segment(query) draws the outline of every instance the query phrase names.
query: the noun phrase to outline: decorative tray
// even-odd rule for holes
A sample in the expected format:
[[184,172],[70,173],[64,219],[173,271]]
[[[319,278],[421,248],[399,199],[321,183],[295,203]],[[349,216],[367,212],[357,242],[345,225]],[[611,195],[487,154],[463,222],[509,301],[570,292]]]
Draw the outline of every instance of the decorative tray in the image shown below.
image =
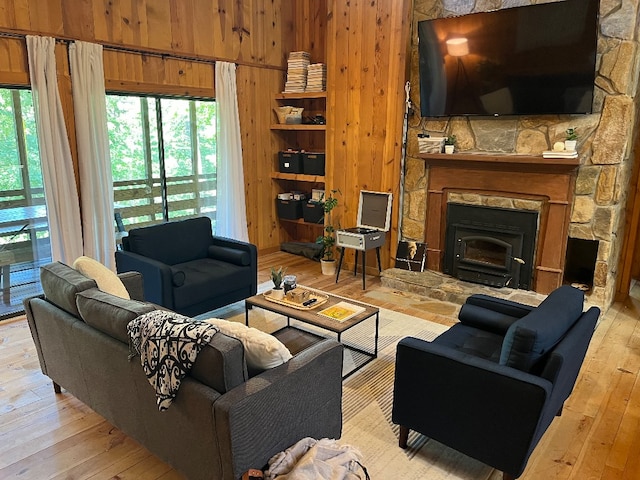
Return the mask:
[[325,294],[299,286],[297,286],[294,290],[309,292],[309,296],[305,301],[312,299],[317,300],[310,305],[306,306],[301,302],[291,300],[285,296],[283,299],[277,299],[271,296],[272,289],[263,293],[263,296],[269,301],[300,310],[311,310],[327,302],[329,296]]

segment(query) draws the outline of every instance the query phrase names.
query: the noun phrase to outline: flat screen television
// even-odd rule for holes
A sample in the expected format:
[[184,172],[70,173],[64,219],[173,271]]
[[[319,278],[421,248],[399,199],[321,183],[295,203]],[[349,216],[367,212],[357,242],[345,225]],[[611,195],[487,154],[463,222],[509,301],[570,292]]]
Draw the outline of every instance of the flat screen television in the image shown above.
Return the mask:
[[465,115],[509,115],[582,114],[591,113],[593,100],[597,43],[599,0],[567,0],[558,2],[510,8],[495,11],[422,21],[418,23],[421,116],[426,117]]

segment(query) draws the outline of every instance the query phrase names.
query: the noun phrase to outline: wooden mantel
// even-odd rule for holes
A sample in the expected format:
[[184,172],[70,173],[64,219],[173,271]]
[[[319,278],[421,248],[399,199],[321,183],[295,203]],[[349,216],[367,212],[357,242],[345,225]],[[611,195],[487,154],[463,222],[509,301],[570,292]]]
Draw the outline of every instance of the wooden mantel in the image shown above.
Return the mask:
[[429,168],[427,191],[427,213],[425,223],[426,241],[428,249],[427,264],[431,270],[442,271],[443,267],[446,225],[447,198],[449,193],[473,193],[483,195],[535,200],[542,203],[537,241],[533,285],[535,291],[547,294],[562,284],[570,218],[577,170],[580,164],[579,159],[548,159],[541,156],[519,155],[493,155],[461,153],[457,154],[420,154]]
[[495,171],[536,172],[543,173],[563,173],[575,171],[580,164],[579,158],[543,158],[542,156],[522,155],[471,154],[467,153],[456,153],[452,154],[420,154],[419,157],[425,160],[427,165],[435,165],[448,168],[461,167],[476,169],[488,169]]

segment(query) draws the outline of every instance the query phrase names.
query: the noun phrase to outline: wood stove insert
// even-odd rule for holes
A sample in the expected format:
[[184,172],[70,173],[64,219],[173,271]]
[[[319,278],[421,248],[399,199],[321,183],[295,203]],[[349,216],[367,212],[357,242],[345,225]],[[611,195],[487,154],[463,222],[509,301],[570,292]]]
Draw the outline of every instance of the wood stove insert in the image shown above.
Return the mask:
[[535,245],[538,226],[538,212],[534,211],[449,203],[447,207],[447,223],[443,272],[463,280],[498,287],[505,287],[525,289],[531,289],[535,251]]

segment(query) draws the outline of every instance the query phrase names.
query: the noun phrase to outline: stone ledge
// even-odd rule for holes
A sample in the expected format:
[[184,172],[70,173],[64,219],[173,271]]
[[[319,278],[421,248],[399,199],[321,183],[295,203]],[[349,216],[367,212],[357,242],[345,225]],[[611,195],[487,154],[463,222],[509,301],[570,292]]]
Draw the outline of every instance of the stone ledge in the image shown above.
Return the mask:
[[465,282],[442,273],[430,270],[422,272],[413,272],[396,268],[392,268],[382,271],[381,280],[383,286],[420,295],[437,300],[462,305],[471,294],[483,294],[506,299],[530,305],[537,305],[547,296],[536,292],[517,289],[491,287],[479,284]]

